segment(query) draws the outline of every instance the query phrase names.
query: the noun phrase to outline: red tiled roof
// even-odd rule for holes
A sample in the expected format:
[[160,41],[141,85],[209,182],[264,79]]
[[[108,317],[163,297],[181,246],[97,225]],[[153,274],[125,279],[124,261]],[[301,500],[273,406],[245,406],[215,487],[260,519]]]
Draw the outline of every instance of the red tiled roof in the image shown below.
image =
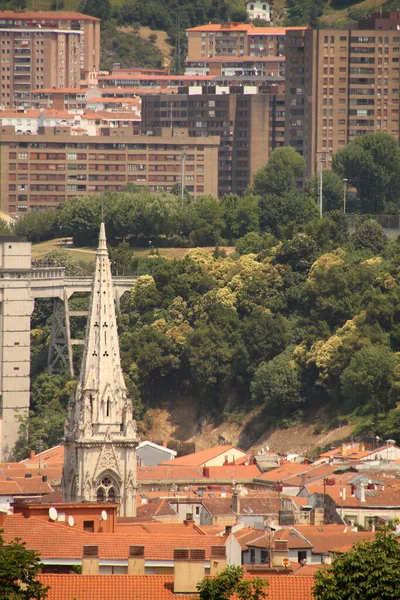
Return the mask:
[[[6,543],[17,537],[26,542],[28,548],[36,550],[43,560],[50,559],[81,559],[84,545],[98,545],[100,559],[119,560],[127,559],[130,545],[132,544],[132,535],[129,530],[125,533],[108,533],[89,533],[73,528],[68,527],[65,523],[46,522],[34,517],[26,518],[21,514],[8,515],[5,520],[3,537]],[[144,546],[146,560],[173,560],[173,553],[175,548],[196,548],[200,547],[205,549],[206,559],[210,557],[211,546],[224,545],[225,539],[206,535],[202,536],[200,543],[198,531],[192,534],[162,535],[155,534],[150,535],[144,531],[135,534],[134,543]]]
[[[263,514],[277,514],[280,509],[280,500],[276,493],[257,498],[241,497],[239,513],[242,514]],[[211,515],[231,515],[235,514],[232,508],[232,498],[203,498],[201,502]]]
[[5,10],[0,12],[0,19],[9,20],[16,20],[20,21],[25,20],[48,20],[53,22],[55,21],[82,20],[100,22],[101,20],[97,18],[77,12],[73,12],[59,11],[55,12],[45,11],[17,11]]
[[[199,598],[197,594],[173,594],[173,575],[146,575],[140,576],[118,575],[41,575],[40,579],[45,585],[50,586],[48,600],[178,600]],[[312,590],[314,583],[314,577],[309,575],[275,575],[267,578],[269,582],[268,593],[269,600],[313,600]]]
[[33,458],[28,458],[21,461],[21,464],[39,464],[47,463],[45,464],[59,463],[63,464],[64,456],[64,445],[60,444],[35,455]]
[[178,480],[183,481],[200,480],[204,479],[203,473],[195,466],[182,466],[180,465],[174,466],[175,461],[171,460],[159,465],[148,467],[138,467],[137,472],[138,482],[144,482],[147,480],[160,480],[169,482],[173,482]]
[[374,532],[357,532],[351,531],[351,528],[343,525],[333,525],[309,526],[296,526],[296,530],[310,542],[313,548],[312,551],[313,554],[319,554],[333,552],[341,549],[341,551],[348,550],[355,544],[364,540],[372,540],[376,537]]
[[194,466],[202,466],[209,461],[218,457],[227,455],[232,449],[240,451],[243,455],[247,454],[241,449],[231,445],[220,445],[197,452],[185,455],[175,459],[162,462],[161,465],[166,465],[173,466],[177,465]]
[[284,35],[289,30],[303,30],[308,28],[306,27],[256,27],[252,24],[232,22],[228,24],[222,23],[217,23],[213,24],[211,23],[187,29],[188,32],[203,31],[218,31],[231,32],[238,31],[250,33],[254,33],[256,35]]
[[251,479],[259,477],[262,472],[257,465],[253,464],[253,465],[236,464],[234,465],[226,465],[215,467],[208,467],[209,471],[209,479],[232,479],[236,480]]

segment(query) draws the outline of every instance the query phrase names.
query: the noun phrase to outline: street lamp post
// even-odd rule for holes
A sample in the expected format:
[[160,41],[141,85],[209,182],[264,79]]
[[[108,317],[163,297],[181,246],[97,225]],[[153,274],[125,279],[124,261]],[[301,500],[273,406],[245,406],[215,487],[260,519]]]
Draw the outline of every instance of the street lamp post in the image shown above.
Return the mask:
[[184,194],[184,190],[185,186],[184,182],[185,176],[185,166],[186,152],[182,152],[181,159],[182,160],[181,165],[181,200],[183,205]]
[[323,173],[322,162],[327,160],[323,157],[324,151],[318,151],[315,156],[316,161],[317,165],[318,179],[318,203],[320,216],[322,219],[323,213]]
[[347,191],[347,186],[348,180],[349,179],[345,178],[343,180],[343,213],[346,214],[346,209]]

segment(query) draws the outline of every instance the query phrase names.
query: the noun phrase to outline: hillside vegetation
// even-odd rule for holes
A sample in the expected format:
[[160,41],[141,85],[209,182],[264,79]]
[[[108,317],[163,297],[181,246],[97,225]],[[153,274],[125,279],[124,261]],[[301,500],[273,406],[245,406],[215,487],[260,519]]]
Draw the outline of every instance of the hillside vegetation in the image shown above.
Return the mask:
[[[101,69],[109,69],[115,61],[125,68],[133,67],[152,68],[171,65],[177,72],[182,70],[186,53],[186,42],[185,29],[210,22],[237,21],[246,21],[245,3],[241,0],[166,0],[162,2],[151,0],[145,3],[134,0],[4,0],[3,8],[25,8],[29,10],[78,10],[102,19],[101,54]],[[386,9],[398,10],[394,0],[364,0],[357,2],[350,0],[277,0],[274,4],[274,24],[293,26],[310,25],[314,27],[342,27],[349,24],[354,24],[361,18],[378,9]],[[166,34],[169,47],[165,45],[165,38],[162,44],[158,44],[156,40],[150,41],[147,33],[139,34],[143,27]],[[177,53],[178,46],[181,52],[178,58]]]
[[[104,195],[104,216],[114,272],[139,274],[138,282],[122,300],[119,321],[121,357],[127,384],[142,434],[151,429],[153,416],[176,400],[192,406],[191,426],[181,427],[179,435],[184,439],[224,424],[234,425],[238,441],[247,448],[274,430],[307,424],[324,444],[330,440],[328,429],[349,424],[355,434],[396,438],[400,431],[400,296],[399,277],[400,239],[389,240],[379,225],[365,213],[400,211],[400,149],[389,135],[363,135],[333,157],[333,172],[324,173],[324,218],[317,217],[315,177],[306,182],[305,193],[298,193],[295,183],[304,168],[304,161],[291,147],[274,150],[267,165],[256,174],[253,186],[243,198],[230,194],[221,199],[203,195],[193,203],[174,194],[154,193],[129,187],[127,191]],[[44,374],[50,331],[51,302],[38,302],[32,322],[32,378],[31,421],[22,423],[22,438],[15,453],[21,457],[29,450],[59,442],[68,397],[75,384],[66,377]],[[59,235],[60,229],[82,246],[96,245],[102,210],[101,197],[79,197],[48,213],[33,212],[17,223],[16,234],[34,242]],[[62,264],[72,275],[89,271],[92,265],[74,260],[68,251],[54,251],[39,264]],[[361,214],[351,234],[339,209],[343,200],[342,177],[346,177],[355,195],[348,203],[348,209]],[[159,256],[159,246],[191,246],[182,259]],[[73,338],[84,336],[84,322],[74,324]],[[88,299],[73,298],[73,308],[83,310]],[[220,246],[233,243],[237,251],[227,256]],[[147,257],[136,253],[135,246],[153,248]],[[213,254],[199,246],[215,245]],[[80,356],[75,357],[78,372]]]

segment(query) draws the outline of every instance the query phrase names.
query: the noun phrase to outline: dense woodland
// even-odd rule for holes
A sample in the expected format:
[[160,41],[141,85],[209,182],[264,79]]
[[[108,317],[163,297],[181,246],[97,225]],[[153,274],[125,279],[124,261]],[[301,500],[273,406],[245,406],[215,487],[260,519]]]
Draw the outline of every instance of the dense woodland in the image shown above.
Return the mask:
[[[199,421],[230,419],[240,422],[250,410],[258,409],[257,427],[287,427],[301,420],[315,423],[316,432],[346,422],[354,423],[355,434],[397,437],[400,432],[400,298],[399,276],[400,239],[388,239],[380,226],[365,213],[382,212],[399,212],[400,150],[390,136],[379,134],[361,137],[334,156],[334,170],[324,176],[324,217],[318,217],[315,179],[307,181],[303,193],[295,185],[304,168],[303,159],[290,148],[275,150],[266,166],[256,174],[253,186],[243,198],[229,195],[220,200],[206,195],[193,202],[178,195],[132,189],[99,197],[78,198],[49,213],[31,213],[16,225],[16,234],[32,241],[72,234],[77,244],[97,243],[102,199],[113,272],[141,275],[133,289],[123,297],[119,316],[120,348],[127,385],[142,429],[146,427],[146,408],[159,405],[167,397],[190,397],[198,406]],[[45,447],[60,441],[67,402],[75,383],[64,376],[45,374],[50,327],[51,302],[38,302],[32,321],[32,409],[30,422],[21,423],[22,438],[15,455],[21,457],[31,448]],[[180,260],[161,257],[156,249],[162,245],[215,246],[213,254],[196,246]],[[360,213],[354,232],[349,232],[341,209],[343,200],[343,177],[349,178],[349,208]],[[80,274],[85,267],[76,263],[65,250],[44,258],[48,264],[63,264],[70,273]],[[151,241],[151,255],[138,257],[134,246],[148,246]],[[244,440],[251,441],[253,423],[248,424]],[[233,244],[235,251],[227,256],[221,247]],[[83,336],[84,324],[80,324],[74,334]],[[76,307],[86,300],[75,298]]]

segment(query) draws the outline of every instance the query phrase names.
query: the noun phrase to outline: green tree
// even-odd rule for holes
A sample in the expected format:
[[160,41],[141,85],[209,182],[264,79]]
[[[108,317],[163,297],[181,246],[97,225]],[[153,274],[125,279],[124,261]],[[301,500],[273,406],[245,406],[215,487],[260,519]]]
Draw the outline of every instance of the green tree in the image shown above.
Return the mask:
[[267,590],[268,582],[265,578],[257,577],[249,579],[244,579],[244,571],[242,567],[234,566],[229,566],[214,577],[205,577],[197,586],[200,600],[229,600],[234,597],[240,600],[262,600],[268,597]]
[[348,552],[338,555],[329,569],[317,571],[315,578],[314,595],[315,600],[400,600],[400,546],[397,539],[393,534],[386,531],[377,533],[373,541],[360,542]]
[[32,243],[36,243],[57,237],[61,237],[61,232],[66,235],[67,231],[63,232],[59,228],[57,223],[58,215],[58,211],[52,210],[48,210],[44,211],[33,211],[27,214],[16,222],[14,229],[15,234],[19,237]]
[[267,362],[262,362],[256,371],[251,386],[252,398],[254,402],[264,404],[271,413],[283,416],[288,413],[302,401],[300,394],[300,384],[297,366],[292,359],[292,348],[290,347],[283,352]]
[[304,158],[291,147],[285,146],[274,150],[271,154],[268,163],[263,167],[254,175],[253,184],[254,190],[256,194],[263,195],[270,194],[279,195],[296,190],[296,181],[302,176],[305,166]]
[[39,556],[35,551],[26,549],[26,543],[18,540],[14,540],[4,545],[4,540],[0,535],[0,600],[44,600],[47,596],[49,588],[44,586],[37,578],[41,565]]
[[110,17],[111,11],[111,5],[110,0],[85,0],[82,8],[82,12],[84,13],[100,19],[103,21],[107,21]]
[[259,200],[260,212],[260,227],[261,231],[268,231],[279,237],[285,237],[285,229],[292,224],[295,228],[302,226],[318,217],[319,214],[317,206],[311,197],[307,197],[293,190],[279,195],[273,194],[268,194],[261,196]]
[[382,213],[387,203],[399,203],[400,197],[399,188],[400,164],[400,149],[394,137],[385,133],[371,133],[357,137],[344,148],[338,151],[333,157],[332,168],[340,177],[348,179],[349,186],[356,188],[363,213]]
[[[322,193],[323,213],[338,210],[343,210],[344,187],[342,178],[336,173],[325,168],[322,173],[323,186],[322,187]],[[305,184],[305,194],[311,196],[317,205],[319,202],[319,174],[317,174],[307,180]]]
[[193,232],[193,240],[200,242],[200,245],[213,244],[217,243],[225,226],[224,215],[224,210],[220,201],[216,198],[210,195],[205,195],[197,198],[196,202],[194,204],[195,213],[198,219],[197,232]]
[[235,249],[240,255],[247,254],[257,254],[264,250],[269,250],[276,244],[276,240],[272,234],[266,233],[261,235],[261,234],[254,232],[250,232],[236,241]]
[[388,239],[381,225],[373,219],[366,217],[359,217],[356,222],[354,233],[350,235],[350,240],[353,242],[356,249],[370,249],[375,254],[380,254],[386,247],[388,243]]
[[259,229],[259,212],[258,197],[251,195],[247,195],[240,197],[234,194],[227,194],[221,202],[224,212],[225,227],[224,236],[229,239],[236,239],[244,236],[249,232],[257,232]]
[[354,354],[348,366],[341,375],[342,392],[346,403],[347,410],[367,408],[367,412],[371,412],[375,415],[393,408],[400,397],[400,387],[399,358],[386,347],[379,345],[366,345]]

